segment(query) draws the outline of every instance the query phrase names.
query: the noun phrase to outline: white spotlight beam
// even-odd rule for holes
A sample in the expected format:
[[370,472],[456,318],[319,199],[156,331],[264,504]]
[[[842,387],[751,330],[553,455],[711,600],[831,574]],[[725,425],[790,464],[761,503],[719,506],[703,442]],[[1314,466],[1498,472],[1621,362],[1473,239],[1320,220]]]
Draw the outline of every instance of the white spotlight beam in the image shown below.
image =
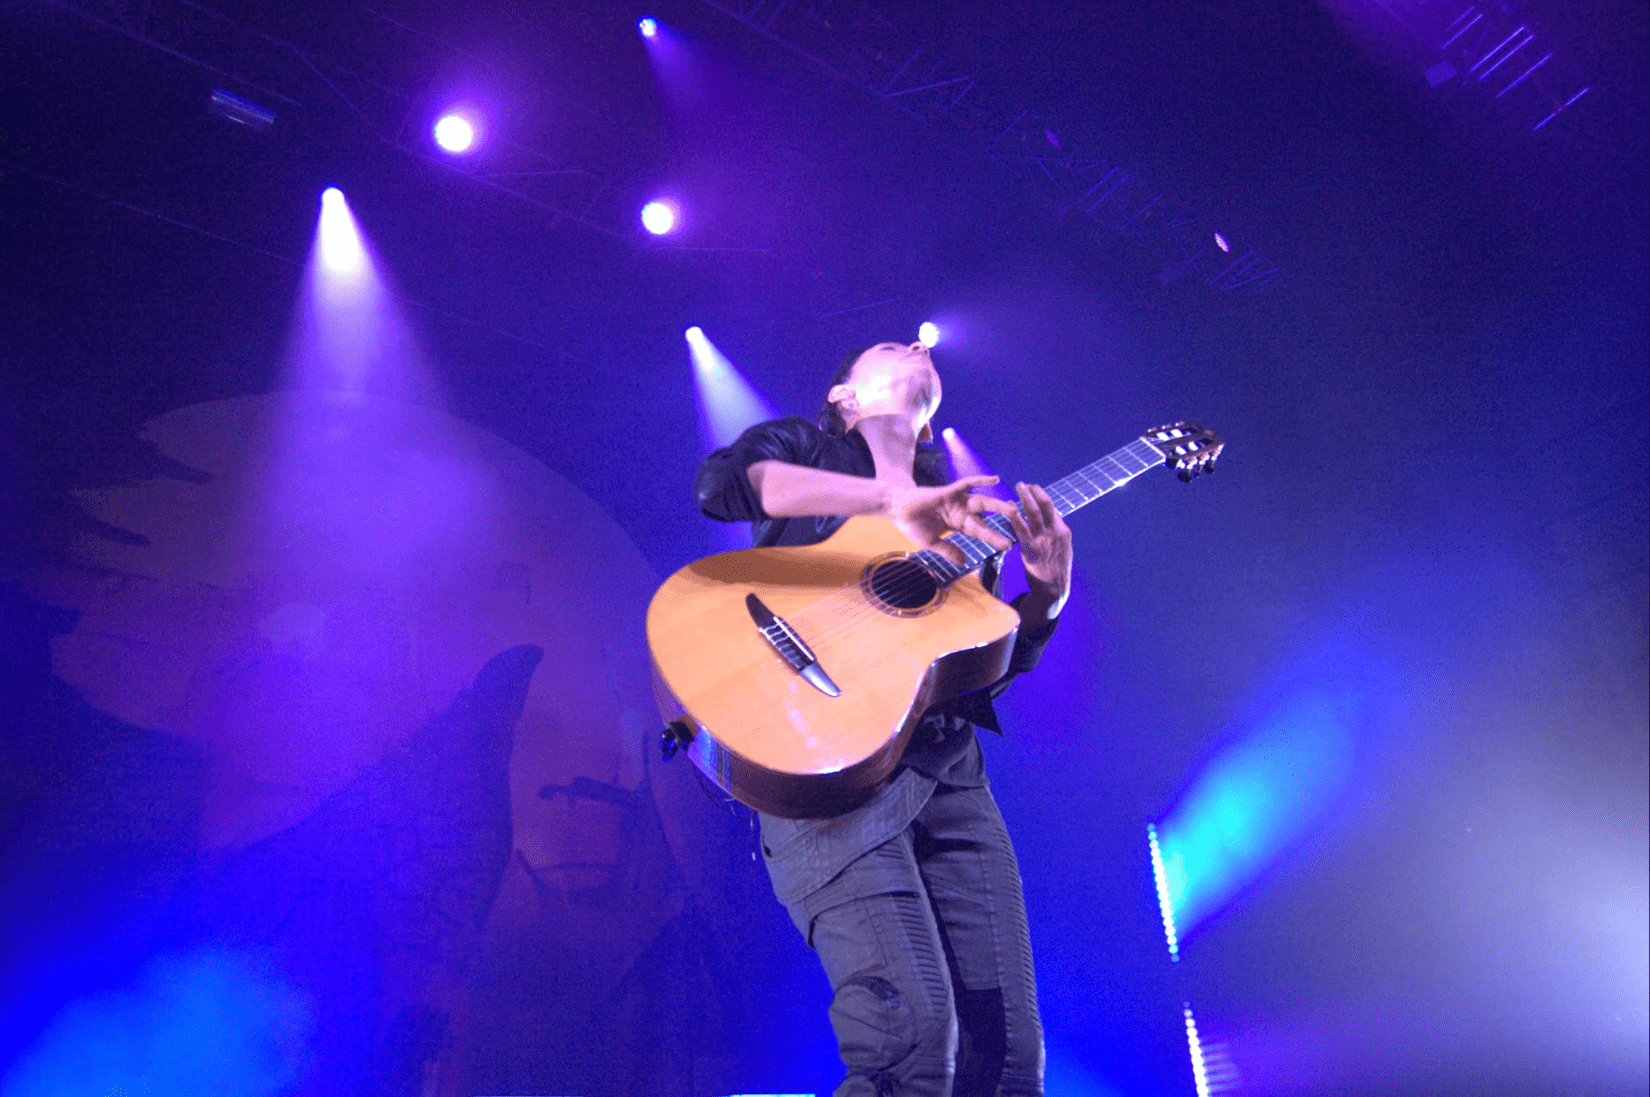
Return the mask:
[[728,445],[750,426],[777,416],[771,403],[751,385],[697,326],[688,329],[685,335],[693,362],[695,382],[703,418],[712,445],[719,447]]

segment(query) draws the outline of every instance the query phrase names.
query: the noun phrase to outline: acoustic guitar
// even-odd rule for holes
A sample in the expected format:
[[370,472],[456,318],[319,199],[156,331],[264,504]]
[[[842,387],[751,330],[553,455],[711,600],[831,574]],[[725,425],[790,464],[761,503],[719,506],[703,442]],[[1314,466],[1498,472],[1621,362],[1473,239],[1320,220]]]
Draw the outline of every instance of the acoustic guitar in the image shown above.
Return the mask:
[[[921,714],[935,703],[987,686],[1006,673],[1019,622],[1018,613],[986,590],[977,573],[996,551],[980,540],[953,532],[945,538],[965,557],[961,564],[911,541],[888,518],[850,517],[831,537],[813,546],[757,548],[708,556],[678,571],[661,586],[648,608],[647,630],[660,704],[668,721],[663,746],[667,757],[682,748],[703,773],[733,797],[763,812],[790,818],[827,818],[862,804],[894,769]],[[1186,481],[1213,469],[1224,443],[1196,424],[1176,423],[1156,429],[1045,488],[1059,512],[1066,516],[1155,467],[1168,464]],[[1012,542],[1014,529],[1005,516],[988,512],[983,520]]]

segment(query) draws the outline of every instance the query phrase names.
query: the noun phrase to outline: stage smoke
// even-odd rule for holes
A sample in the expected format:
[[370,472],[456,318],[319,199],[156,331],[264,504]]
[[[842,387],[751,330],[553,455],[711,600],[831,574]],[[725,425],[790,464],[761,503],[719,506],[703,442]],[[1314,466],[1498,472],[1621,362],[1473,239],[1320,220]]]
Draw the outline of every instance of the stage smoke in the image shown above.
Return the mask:
[[695,380],[700,402],[702,425],[710,448],[727,446],[749,427],[777,415],[771,403],[725,358],[696,325],[685,332],[693,363]]

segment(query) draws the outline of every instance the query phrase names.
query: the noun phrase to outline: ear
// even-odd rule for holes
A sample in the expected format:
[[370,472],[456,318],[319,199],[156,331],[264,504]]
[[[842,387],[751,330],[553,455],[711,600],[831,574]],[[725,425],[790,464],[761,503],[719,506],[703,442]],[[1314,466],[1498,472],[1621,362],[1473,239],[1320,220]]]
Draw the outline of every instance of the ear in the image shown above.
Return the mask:
[[918,441],[921,443],[933,443],[934,433],[931,423],[925,423],[918,435]]
[[850,410],[856,406],[855,393],[852,387],[846,384],[839,384],[831,388],[827,395],[827,402],[844,405],[843,410]]

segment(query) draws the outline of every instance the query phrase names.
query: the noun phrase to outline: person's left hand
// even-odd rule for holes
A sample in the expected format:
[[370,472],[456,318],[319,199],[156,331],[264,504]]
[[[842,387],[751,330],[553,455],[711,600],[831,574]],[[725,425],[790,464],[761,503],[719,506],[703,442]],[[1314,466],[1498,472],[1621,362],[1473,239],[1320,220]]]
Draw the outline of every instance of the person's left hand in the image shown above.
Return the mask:
[[1050,619],[1058,614],[1070,592],[1072,564],[1072,536],[1070,530],[1043,487],[1021,483],[1016,485],[1020,508],[1009,516],[1020,544],[1024,568],[1032,592],[1039,600],[1048,602],[1047,615]]

